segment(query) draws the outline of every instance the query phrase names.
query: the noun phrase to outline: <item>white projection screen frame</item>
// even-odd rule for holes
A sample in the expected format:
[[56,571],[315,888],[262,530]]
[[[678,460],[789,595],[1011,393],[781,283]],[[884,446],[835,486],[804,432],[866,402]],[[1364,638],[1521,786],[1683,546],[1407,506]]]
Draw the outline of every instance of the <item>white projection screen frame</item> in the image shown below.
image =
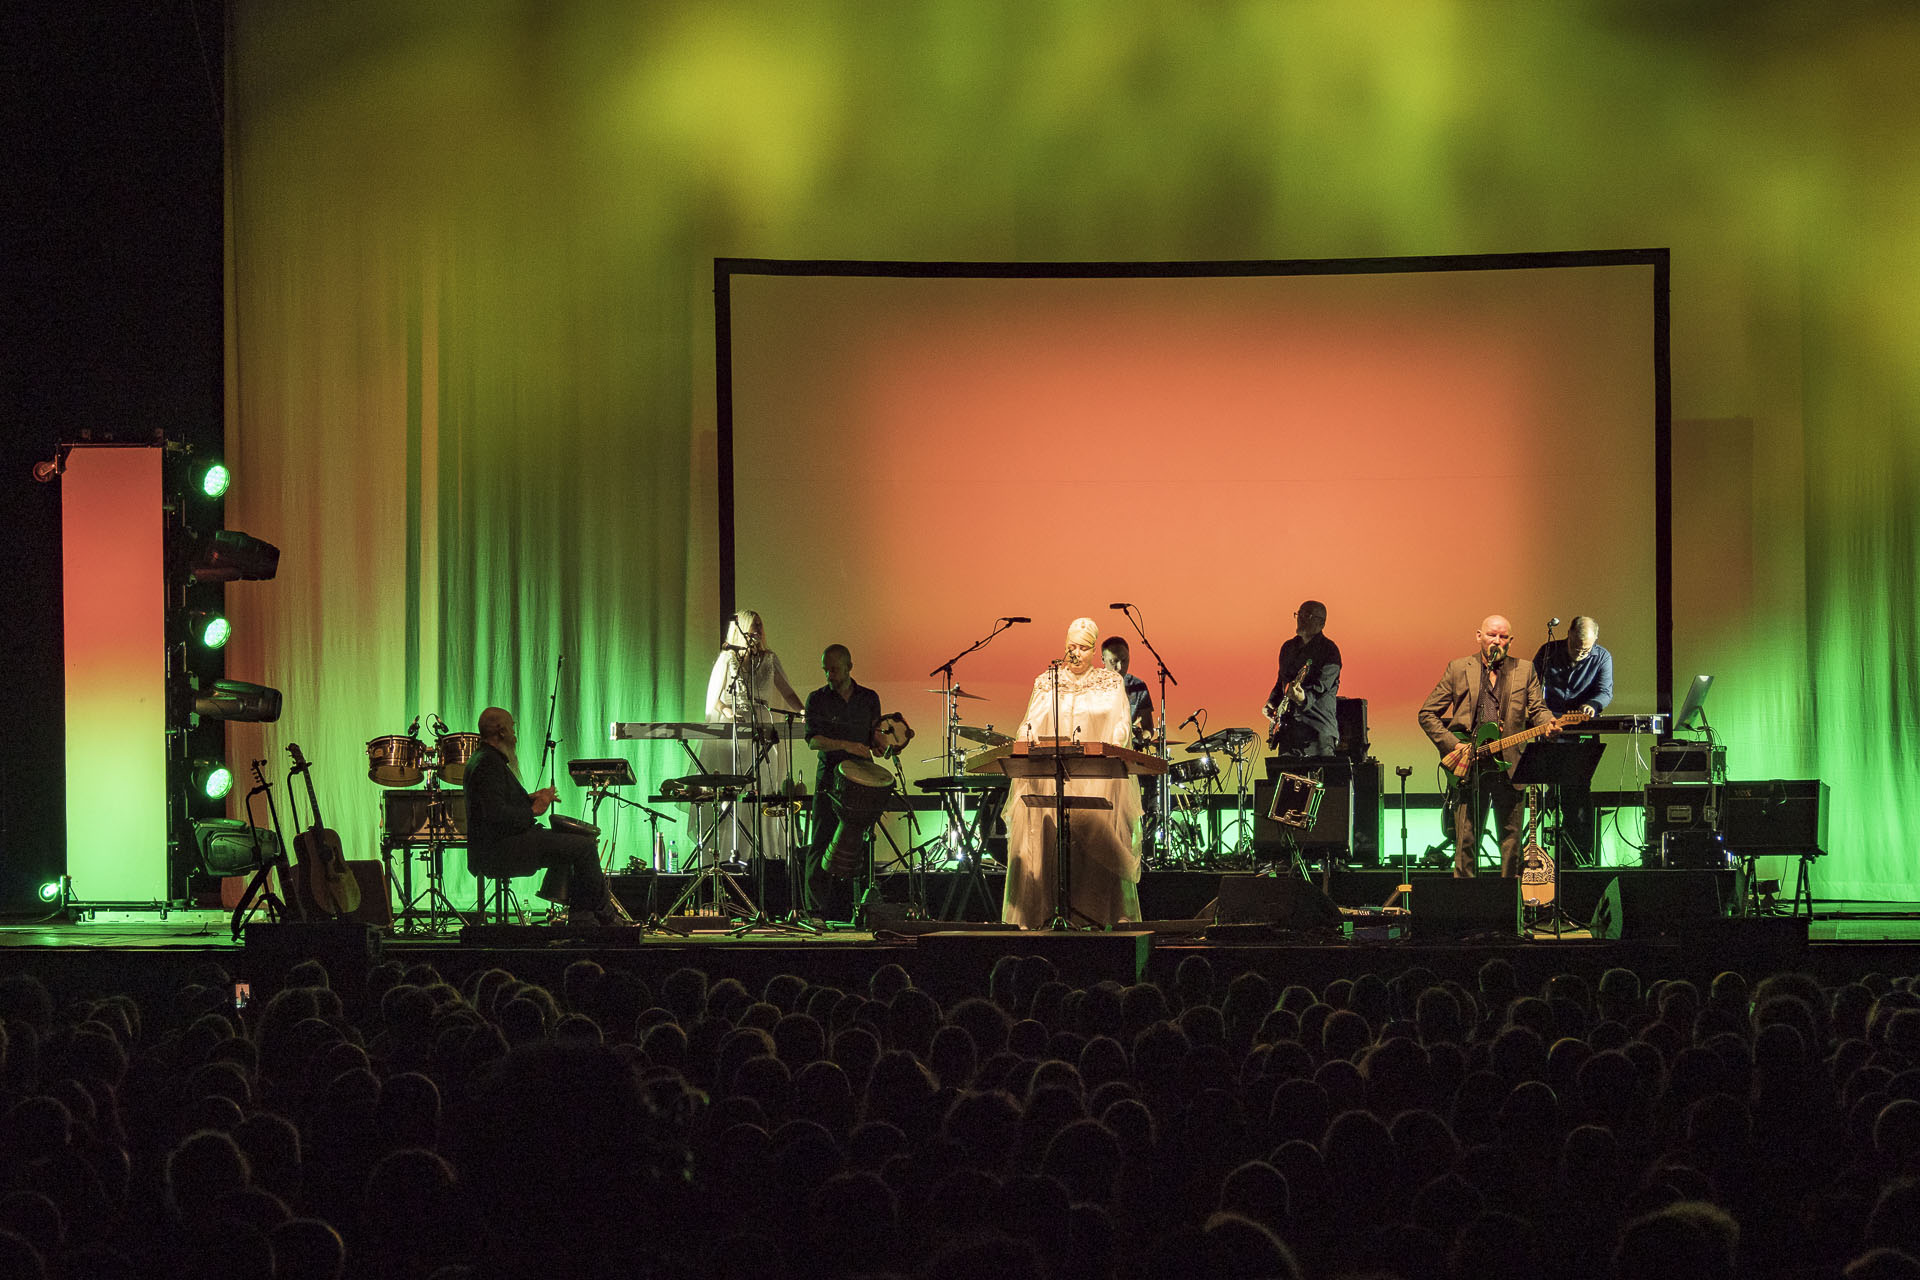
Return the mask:
[[[1155,658],[1112,602],[1132,602],[1175,680],[1167,694],[1178,740],[1237,725],[1256,729],[1299,601],[1323,600],[1344,662],[1341,695],[1368,699],[1372,753],[1385,766],[1412,765],[1414,793],[1434,792],[1436,754],[1414,717],[1448,659],[1468,652],[1483,615],[1507,615],[1523,656],[1544,640],[1548,618],[1594,615],[1616,666],[1615,712],[1670,710],[1668,255],[1665,249],[1444,258],[1170,265],[917,264],[723,259],[716,262],[719,609],[756,608],[799,693],[818,686],[821,647],[847,644],[859,679],[922,732],[907,758],[913,779],[941,772],[939,667],[1011,615],[1031,616],[957,664],[966,723],[1015,730],[1031,684],[1080,614],[1132,643],[1132,668],[1160,697]],[[1628,750],[1615,749],[1594,780],[1597,788],[1633,785]],[[795,771],[810,781],[812,753],[799,749]]]

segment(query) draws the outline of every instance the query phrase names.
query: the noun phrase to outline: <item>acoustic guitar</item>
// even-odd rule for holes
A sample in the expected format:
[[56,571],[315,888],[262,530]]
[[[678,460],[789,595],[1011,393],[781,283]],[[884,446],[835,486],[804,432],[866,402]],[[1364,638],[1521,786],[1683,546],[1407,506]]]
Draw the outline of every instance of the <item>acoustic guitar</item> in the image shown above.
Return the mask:
[[290,742],[287,748],[295,766],[289,773],[302,775],[305,781],[312,825],[296,836],[294,844],[297,864],[294,880],[297,892],[304,892],[313,911],[323,916],[344,916],[358,909],[361,896],[358,882],[346,866],[339,836],[323,824],[311,775],[311,765],[303,756],[298,745]]

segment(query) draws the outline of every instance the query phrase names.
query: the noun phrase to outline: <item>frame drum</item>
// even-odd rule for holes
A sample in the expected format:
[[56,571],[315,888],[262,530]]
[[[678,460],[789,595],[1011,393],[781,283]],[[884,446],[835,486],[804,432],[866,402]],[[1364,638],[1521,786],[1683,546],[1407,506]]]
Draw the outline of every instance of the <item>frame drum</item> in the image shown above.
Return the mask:
[[1324,796],[1325,786],[1321,779],[1282,772],[1276,781],[1273,801],[1267,816],[1279,825],[1305,831],[1313,828]]

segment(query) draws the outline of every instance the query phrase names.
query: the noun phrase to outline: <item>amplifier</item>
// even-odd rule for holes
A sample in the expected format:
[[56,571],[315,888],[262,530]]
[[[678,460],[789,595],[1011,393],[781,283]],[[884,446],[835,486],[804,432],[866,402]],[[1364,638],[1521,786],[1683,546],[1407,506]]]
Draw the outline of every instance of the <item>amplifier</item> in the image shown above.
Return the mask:
[[1334,754],[1355,761],[1366,759],[1370,749],[1367,706],[1367,700],[1363,698],[1336,697],[1335,701],[1337,738]]
[[1669,832],[1713,834],[1718,830],[1718,818],[1716,789],[1704,784],[1681,784],[1677,785],[1649,785],[1645,791],[1645,865],[1660,865]]
[[467,794],[461,789],[386,790],[381,793],[383,809],[383,835],[392,844],[424,843],[431,839],[452,843],[464,842],[467,832]]
[[1724,746],[1702,742],[1670,741],[1654,745],[1651,777],[1654,784],[1709,783],[1719,784],[1726,782],[1726,750]]
[[1822,780],[1733,781],[1721,789],[1721,828],[1728,848],[1742,854],[1821,854],[1826,850],[1829,786]]

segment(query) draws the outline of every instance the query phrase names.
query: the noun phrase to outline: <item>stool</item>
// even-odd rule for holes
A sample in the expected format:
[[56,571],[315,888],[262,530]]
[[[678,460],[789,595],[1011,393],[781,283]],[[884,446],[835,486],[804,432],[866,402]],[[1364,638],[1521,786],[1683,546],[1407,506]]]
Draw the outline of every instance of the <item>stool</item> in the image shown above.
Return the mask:
[[474,873],[477,889],[476,912],[480,923],[510,923],[527,924],[526,913],[512,886],[512,877],[490,877]]

